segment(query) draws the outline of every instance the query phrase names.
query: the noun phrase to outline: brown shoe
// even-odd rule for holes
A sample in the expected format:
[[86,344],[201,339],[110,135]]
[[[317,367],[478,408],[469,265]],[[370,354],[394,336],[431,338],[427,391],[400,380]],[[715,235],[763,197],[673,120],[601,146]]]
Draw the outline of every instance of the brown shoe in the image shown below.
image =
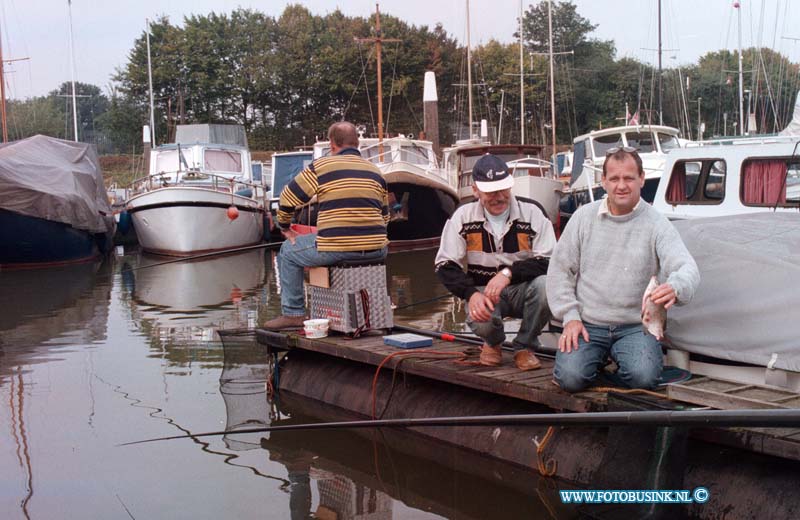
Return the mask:
[[303,322],[307,319],[303,316],[288,316],[283,315],[268,321],[261,326],[265,329],[272,330],[277,330],[298,329],[303,328]]
[[526,349],[525,350],[521,350],[515,353],[514,358],[515,365],[521,370],[533,370],[541,367],[541,363],[535,355],[534,353]]
[[502,359],[502,355],[501,346],[491,346],[484,344],[481,349],[479,360],[481,365],[490,366],[497,366],[501,365]]

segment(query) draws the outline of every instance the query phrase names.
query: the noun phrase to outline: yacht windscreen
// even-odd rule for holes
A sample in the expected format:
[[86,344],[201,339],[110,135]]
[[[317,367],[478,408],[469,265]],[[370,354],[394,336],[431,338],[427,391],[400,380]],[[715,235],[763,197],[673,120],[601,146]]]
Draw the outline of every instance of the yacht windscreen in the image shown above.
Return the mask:
[[627,132],[626,135],[628,146],[636,148],[639,153],[649,153],[656,150],[655,144],[653,138],[653,134],[649,132]]
[[220,150],[206,149],[204,153],[204,167],[206,171],[218,172],[242,173],[242,158],[241,153],[229,150]]
[[623,146],[622,134],[613,134],[611,135],[597,136],[592,139],[593,143],[594,158],[599,159],[604,159],[607,150],[615,147],[619,147]]

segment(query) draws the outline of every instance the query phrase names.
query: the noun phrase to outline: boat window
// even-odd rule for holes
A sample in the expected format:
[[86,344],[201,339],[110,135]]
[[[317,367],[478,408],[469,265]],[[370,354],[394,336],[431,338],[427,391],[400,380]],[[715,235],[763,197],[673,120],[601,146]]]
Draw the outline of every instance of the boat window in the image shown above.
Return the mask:
[[781,158],[773,159],[755,159],[743,161],[742,169],[740,195],[743,204],[750,206],[797,206],[800,201],[800,163]]
[[462,171],[467,172],[467,171],[471,172],[476,162],[480,159],[481,155],[477,155],[473,156],[465,156]]
[[400,160],[408,162],[412,164],[424,165],[428,165],[429,161],[427,149],[416,145],[406,145],[401,147],[401,156]]
[[602,159],[605,157],[606,151],[612,148],[623,146],[622,134],[611,134],[613,135],[598,136],[593,138],[593,143],[594,157],[598,159]]
[[240,173],[242,170],[242,157],[241,152],[229,150],[222,150],[206,149],[204,153],[204,167],[206,171]]
[[656,150],[655,144],[653,138],[653,134],[650,132],[627,132],[625,135],[627,140],[628,146],[636,148],[639,153],[649,153]]
[[471,186],[473,183],[473,178],[471,172],[470,173],[466,173],[462,174],[461,175],[459,179],[459,187],[462,188]]
[[704,186],[704,195],[707,200],[717,200],[721,201],[724,197],[725,180],[726,170],[726,165],[724,161],[719,160],[712,162]]
[[160,151],[156,154],[155,167],[154,171],[157,173],[172,172],[183,170],[187,169],[179,164],[178,152],[175,148],[174,150],[166,150]]
[[377,164],[383,162],[388,162],[391,158],[391,148],[388,146],[383,146],[383,155],[380,154],[378,145],[374,145],[361,149],[360,151],[363,158],[373,163]]
[[[726,167],[725,161],[714,159],[705,159],[697,161],[677,161],[672,168],[666,192],[666,202],[673,205],[680,204],[719,204],[724,198]],[[702,190],[697,189],[702,186]]]
[[665,153],[676,148],[680,148],[680,144],[677,136],[669,134],[661,133],[657,133],[658,139],[660,143],[661,151]]
[[675,164],[672,170],[667,188],[666,199],[669,204],[675,204],[684,203],[693,197],[696,190],[698,180],[702,166],[700,162],[679,161]]

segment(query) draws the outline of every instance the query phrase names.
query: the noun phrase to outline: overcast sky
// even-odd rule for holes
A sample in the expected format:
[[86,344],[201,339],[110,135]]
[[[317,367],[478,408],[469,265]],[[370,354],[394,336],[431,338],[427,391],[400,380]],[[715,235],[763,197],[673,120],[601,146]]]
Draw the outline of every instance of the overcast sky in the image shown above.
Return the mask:
[[[229,12],[238,7],[251,8],[277,17],[288,3],[282,0],[242,0],[74,0],[72,7],[76,80],[97,85],[105,91],[116,68],[123,66],[134,41],[144,29],[145,19],[168,15],[173,24],[181,24],[185,15]],[[70,78],[68,0],[0,0],[0,22],[4,59],[30,58],[6,65],[9,98],[22,98],[45,94]],[[737,46],[736,13],[731,0],[662,0],[663,67],[692,63],[706,52],[726,47],[733,49]],[[615,40],[619,55],[656,63],[657,57],[657,0],[574,0],[579,13],[598,26],[593,37]],[[800,42],[786,38],[800,38],[800,2],[789,0],[742,0],[743,46],[759,43],[759,21],[764,10],[762,38],[763,45],[785,53],[794,61],[800,61]],[[466,0],[383,0],[380,12],[396,16],[412,24],[434,26],[438,21],[461,42],[466,40]],[[512,42],[520,6],[519,0],[470,0],[472,45],[484,43],[493,38],[503,42]],[[340,8],[346,15],[370,17],[375,11],[375,0],[307,0],[299,2],[318,15]],[[525,8],[535,2],[525,0]]]

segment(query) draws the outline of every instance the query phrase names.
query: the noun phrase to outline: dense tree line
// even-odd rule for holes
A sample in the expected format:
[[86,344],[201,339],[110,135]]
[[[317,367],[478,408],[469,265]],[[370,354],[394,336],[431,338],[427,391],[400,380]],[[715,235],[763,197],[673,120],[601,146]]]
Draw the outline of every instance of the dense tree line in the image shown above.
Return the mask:
[[[375,37],[374,17],[348,17],[339,11],[317,16],[301,5],[290,5],[276,18],[248,9],[185,18],[180,26],[163,17],[150,25],[150,42],[158,143],[168,141],[177,123],[232,123],[244,125],[253,149],[284,150],[314,142],[332,121],[345,118],[363,126],[369,136],[377,132],[377,83],[374,44],[366,40]],[[622,124],[627,104],[631,112],[640,111],[640,122],[658,123],[657,74],[653,67],[629,58],[617,59],[614,43],[590,37],[596,26],[581,16],[571,2],[553,2],[553,26],[557,140],[566,145],[577,135],[596,128]],[[381,15],[382,37],[400,41],[383,44],[384,120],[389,133],[419,134],[422,129],[422,84],[425,71],[434,70],[438,81],[440,133],[443,146],[467,135],[466,52],[462,44],[440,26],[414,26],[390,15]],[[473,65],[475,120],[486,119],[499,142],[520,142],[520,121],[524,122],[526,142],[550,142],[550,123],[547,2],[530,6],[523,16],[525,109],[519,114],[519,45],[492,41],[473,49]],[[135,40],[126,64],[117,71],[106,94],[94,85],[78,84],[80,139],[97,143],[101,153],[130,153],[141,146],[141,126],[149,121],[146,33]],[[733,122],[738,119],[737,84],[728,72],[736,67],[737,53],[724,51],[708,53],[695,65],[684,69],[666,68],[663,74],[663,123],[681,128],[686,136],[696,137],[698,118],[706,124],[705,135],[734,133]],[[748,76],[751,104],[761,131],[772,131],[787,124],[798,85],[798,66],[774,51],[751,49],[744,52],[745,69],[761,71]],[[72,89],[66,82],[48,95],[9,104],[10,134],[15,138],[41,133],[72,139],[72,112],[66,96]],[[770,92],[777,103],[768,102]]]

